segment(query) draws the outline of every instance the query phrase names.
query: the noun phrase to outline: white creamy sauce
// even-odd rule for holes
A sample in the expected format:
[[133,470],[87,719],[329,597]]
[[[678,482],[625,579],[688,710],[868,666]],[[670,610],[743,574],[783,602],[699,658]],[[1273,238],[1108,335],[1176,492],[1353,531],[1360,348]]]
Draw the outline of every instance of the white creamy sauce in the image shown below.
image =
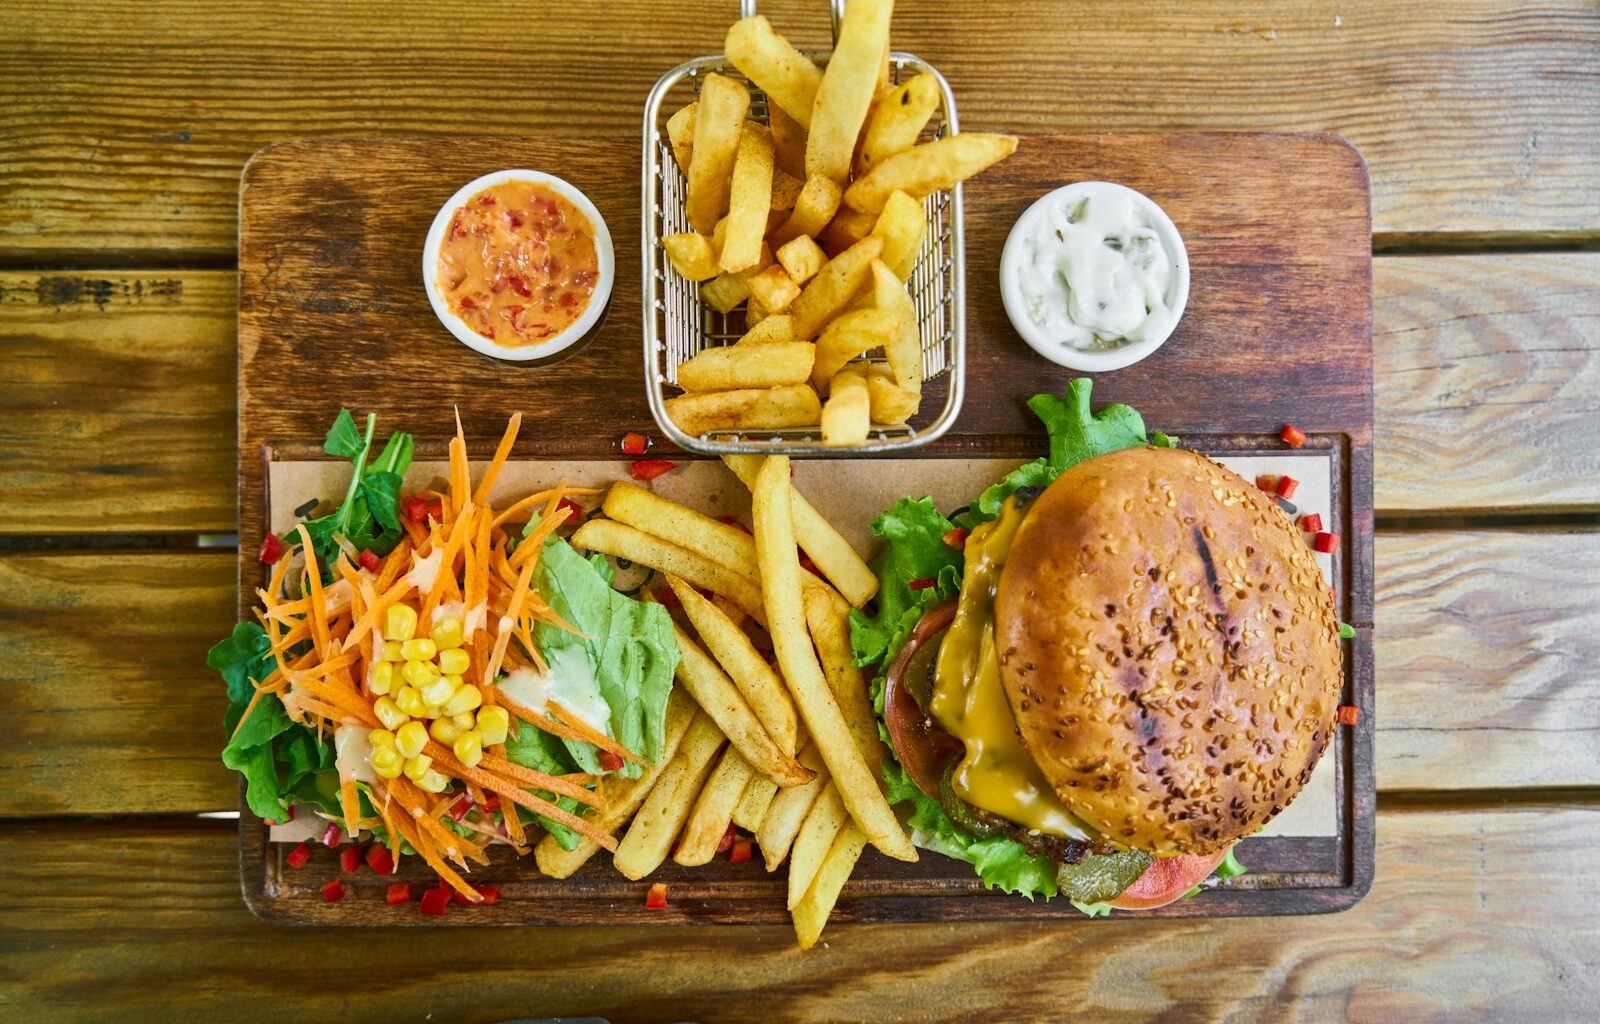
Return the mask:
[[353,595],[353,587],[348,579],[341,578],[323,590],[324,612],[331,615],[336,609],[349,605]]
[[412,556],[412,566],[407,575],[407,582],[419,590],[427,592],[432,590],[441,567],[443,552],[443,548],[435,548],[429,555],[420,557],[413,551]]
[[544,713],[552,702],[566,713],[608,736],[612,735],[609,706],[602,697],[588,661],[575,649],[563,649],[556,652],[549,671],[542,673],[528,667],[519,667],[502,677],[496,685],[504,696],[530,712]]
[[369,729],[365,726],[353,723],[344,723],[335,729],[333,738],[336,752],[336,767],[341,779],[376,784],[377,778],[371,767],[369,759],[373,749],[368,739]]
[[487,628],[487,607],[486,602],[481,602],[466,611],[463,624],[463,633],[465,637],[470,638],[483,631]]
[[1062,197],[1046,210],[1023,242],[1018,277],[1028,317],[1060,345],[1081,350],[1102,350],[1164,334],[1171,328],[1175,314],[1167,302],[1174,275],[1174,261],[1149,215],[1131,194],[1106,190]]

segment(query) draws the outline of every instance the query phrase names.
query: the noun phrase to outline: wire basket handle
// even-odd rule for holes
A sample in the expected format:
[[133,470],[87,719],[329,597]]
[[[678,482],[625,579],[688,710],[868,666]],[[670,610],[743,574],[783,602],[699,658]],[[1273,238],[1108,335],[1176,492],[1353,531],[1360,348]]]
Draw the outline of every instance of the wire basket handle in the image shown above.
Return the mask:
[[[843,16],[846,0],[829,0],[832,33],[835,44],[837,41],[841,20]],[[740,18],[750,17],[757,14],[757,0],[740,0]]]

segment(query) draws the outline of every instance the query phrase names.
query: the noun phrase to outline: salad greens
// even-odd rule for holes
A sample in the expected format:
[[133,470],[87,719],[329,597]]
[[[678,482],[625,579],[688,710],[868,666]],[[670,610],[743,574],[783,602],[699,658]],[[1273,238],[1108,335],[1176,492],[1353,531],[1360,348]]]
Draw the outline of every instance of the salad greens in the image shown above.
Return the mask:
[[397,432],[390,437],[377,458],[371,460],[376,420],[375,414],[368,414],[364,433],[358,429],[349,410],[343,408],[325,437],[324,451],[331,456],[349,459],[355,468],[342,503],[329,515],[304,521],[324,583],[333,581],[333,565],[341,549],[336,538],[342,537],[358,550],[371,550],[382,557],[395,547],[403,533],[399,517],[399,498],[403,475],[413,459],[414,443],[409,433]]

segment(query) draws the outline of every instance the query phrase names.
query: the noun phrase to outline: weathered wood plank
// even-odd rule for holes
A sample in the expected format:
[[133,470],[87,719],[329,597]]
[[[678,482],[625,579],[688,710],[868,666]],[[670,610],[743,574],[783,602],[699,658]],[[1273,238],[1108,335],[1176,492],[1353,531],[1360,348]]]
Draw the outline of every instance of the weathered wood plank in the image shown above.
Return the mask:
[[[0,721],[14,740],[0,749],[0,817],[104,813],[176,813],[226,809],[235,806],[234,780],[216,759],[224,700],[220,682],[204,666],[205,651],[228,630],[233,602],[232,562],[226,554],[151,553],[134,555],[11,555],[0,560]],[[1378,537],[1377,687],[1377,779],[1381,790],[1444,790],[1600,784],[1600,611],[1592,605],[1593,581],[1600,577],[1600,533],[1442,532]]]
[[[528,1014],[602,1015],[612,1020],[1054,1020],[1068,1006],[1110,1021],[1171,1018],[1575,1020],[1586,1018],[1600,994],[1595,970],[1600,938],[1600,872],[1590,852],[1600,841],[1600,808],[1539,808],[1500,812],[1384,812],[1379,819],[1376,884],[1363,904],[1331,918],[1200,921],[1075,921],[1059,925],[835,926],[813,952],[798,953],[789,928],[605,928],[453,930],[448,941],[426,943],[425,966],[417,966],[417,936],[391,929],[285,930],[253,921],[240,902],[233,830],[201,826],[137,827],[114,823],[0,827],[0,942],[7,968],[0,976],[0,1001],[29,1008],[33,1020],[233,1020],[242,1005],[270,1005],[279,1018],[326,1016],[332,1005],[358,1017],[492,1021]],[[350,950],[367,962],[405,965],[372,984],[351,980]],[[364,873],[349,899],[379,899],[376,880]],[[455,923],[469,919],[470,909],[452,907]]]
[[1600,252],[1380,259],[1376,264],[1374,323],[1376,445],[1376,505],[1387,513],[1572,509],[1600,505],[1600,446],[1590,443],[1600,426]]
[[[49,259],[82,252],[228,253],[234,248],[237,175],[248,153],[267,143],[300,136],[519,134],[544,131],[635,137],[644,96],[655,77],[681,60],[719,49],[732,0],[694,0],[665,7],[640,0],[550,6],[508,46],[505,31],[464,31],[459,10],[418,1],[329,7],[303,2],[231,5],[175,0],[67,10],[47,0],[8,3],[0,56],[0,103],[9,113],[0,149],[0,235],[13,257]],[[965,126],[1057,132],[1212,130],[1332,131],[1359,145],[1373,171],[1375,228],[1386,239],[1439,231],[1469,237],[1593,236],[1600,223],[1592,198],[1593,168],[1600,159],[1600,91],[1592,87],[1600,20],[1589,0],[1476,0],[1430,5],[1293,0],[1248,14],[1223,1],[1131,7],[1114,1],[1033,0],[1006,8],[946,0],[902,5],[895,23],[895,45],[929,58],[953,80]],[[786,0],[762,6],[804,45],[824,43],[827,21],[814,1]],[[476,6],[482,25],[516,25],[527,13],[519,6]]]

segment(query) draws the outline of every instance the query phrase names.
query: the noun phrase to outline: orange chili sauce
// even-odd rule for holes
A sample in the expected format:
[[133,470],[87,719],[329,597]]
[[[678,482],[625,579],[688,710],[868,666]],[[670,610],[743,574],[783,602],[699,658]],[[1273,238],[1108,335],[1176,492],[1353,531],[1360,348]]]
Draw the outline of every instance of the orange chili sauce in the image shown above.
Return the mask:
[[508,347],[535,345],[559,335],[578,319],[590,303],[600,273],[593,228],[588,218],[570,201],[544,185],[514,179],[488,188],[470,198],[453,216],[442,243],[438,263],[438,280],[450,309],[483,336]]

